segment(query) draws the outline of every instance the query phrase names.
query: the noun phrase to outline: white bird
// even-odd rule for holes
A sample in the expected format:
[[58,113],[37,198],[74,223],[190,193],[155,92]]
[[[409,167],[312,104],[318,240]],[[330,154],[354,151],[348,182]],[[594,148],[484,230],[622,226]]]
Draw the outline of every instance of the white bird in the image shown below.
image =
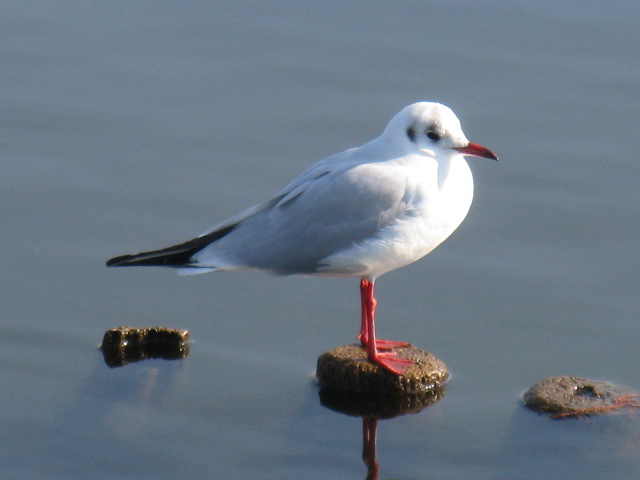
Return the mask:
[[374,283],[382,274],[409,264],[425,256],[451,235],[467,215],[473,196],[473,178],[463,154],[497,160],[497,156],[486,148],[468,141],[453,110],[439,103],[420,102],[407,106],[395,115],[379,137],[361,146],[331,156],[313,165],[273,197],[219,224],[196,238],[168,248],[112,258],[106,266],[163,266],[176,268],[187,274],[214,271],[260,270],[279,275],[298,274],[360,278],[361,304],[361,328],[358,337],[370,360],[399,376],[413,363],[394,352],[393,348],[409,344],[376,339]]

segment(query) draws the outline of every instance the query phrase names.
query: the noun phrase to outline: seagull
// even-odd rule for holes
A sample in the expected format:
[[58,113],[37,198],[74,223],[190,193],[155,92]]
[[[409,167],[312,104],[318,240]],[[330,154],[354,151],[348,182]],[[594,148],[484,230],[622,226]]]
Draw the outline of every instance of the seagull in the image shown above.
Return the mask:
[[270,199],[220,223],[198,237],[170,247],[110,259],[106,266],[162,266],[177,269],[180,274],[194,274],[217,271],[258,270],[277,275],[301,274],[318,276],[355,277],[360,279],[361,311],[360,331],[357,337],[365,351],[368,360],[397,375],[403,375],[413,363],[393,350],[409,343],[376,339],[374,283],[381,275],[412,263],[430,253],[456,230],[468,213],[473,198],[473,177],[464,155],[498,160],[497,156],[487,148],[468,141],[454,112],[440,103],[418,102],[404,108],[392,118],[380,136],[365,144],[331,156],[313,165]]

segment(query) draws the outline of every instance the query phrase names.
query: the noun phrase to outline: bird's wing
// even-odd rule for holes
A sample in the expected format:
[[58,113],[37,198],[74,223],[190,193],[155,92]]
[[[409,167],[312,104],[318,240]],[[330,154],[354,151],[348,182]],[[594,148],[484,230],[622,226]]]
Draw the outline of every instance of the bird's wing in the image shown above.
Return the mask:
[[323,259],[359,243],[374,238],[382,229],[406,216],[410,212],[412,200],[407,194],[408,173],[400,167],[364,159],[362,147],[343,152],[318,162],[295,179],[273,197],[226,220],[199,236],[181,244],[159,250],[114,258],[107,263],[111,266],[140,265],[160,265],[178,268],[193,268],[196,273],[213,270],[259,269],[278,274],[315,273],[322,265]]
[[251,207],[209,229],[197,237],[182,243],[161,249],[133,254],[114,257],[107,262],[107,266],[167,266],[182,269],[181,273],[203,273],[217,268],[218,266],[204,267],[196,261],[191,260],[193,256],[208,246],[217,242],[233,231],[240,225],[252,218],[258,218],[262,214],[272,211],[276,205],[288,204],[310,185],[318,177],[325,175],[327,171],[339,171],[340,159],[347,151],[328,158],[315,164],[279,192],[271,199]]
[[382,168],[378,163],[342,162],[325,161],[317,164],[291,183],[271,200],[246,211],[224,223],[220,227],[236,224],[231,232],[207,246],[192,257],[196,264],[203,266],[216,266],[223,269],[244,268],[262,269],[281,274],[316,272],[324,258],[358,243],[373,238],[382,229],[405,215],[411,203],[406,194],[407,179],[404,171],[387,166]]

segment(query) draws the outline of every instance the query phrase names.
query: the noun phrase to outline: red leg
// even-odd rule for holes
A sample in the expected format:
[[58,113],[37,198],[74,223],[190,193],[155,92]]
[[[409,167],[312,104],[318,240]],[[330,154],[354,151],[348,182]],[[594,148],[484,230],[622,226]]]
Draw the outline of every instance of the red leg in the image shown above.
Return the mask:
[[366,350],[369,361],[376,363],[395,374],[399,375],[403,375],[406,370],[413,362],[399,356],[394,352],[390,351],[386,352],[378,352],[378,348],[390,350],[392,348],[398,346],[407,346],[407,343],[376,340],[375,335],[375,311],[377,302],[374,296],[374,282],[366,279],[362,279],[360,284],[361,290],[362,316],[361,332],[358,336]]
[[368,288],[369,282],[364,279],[360,279],[361,305],[361,328],[360,332],[357,337],[358,340],[360,340],[362,345],[366,345],[367,337],[368,339],[367,324],[367,317],[366,313],[367,309],[367,304],[365,300],[367,296],[366,289]]
[[[375,309],[377,305],[377,301],[374,297],[373,293],[374,287],[374,282],[371,282],[365,279],[361,279],[360,283],[361,297],[361,330],[357,337],[363,346],[367,346],[368,336],[367,315],[370,314],[373,318],[375,315]],[[376,339],[376,348],[380,350],[390,350],[399,347],[407,347],[411,345],[406,342],[385,340],[383,339]]]

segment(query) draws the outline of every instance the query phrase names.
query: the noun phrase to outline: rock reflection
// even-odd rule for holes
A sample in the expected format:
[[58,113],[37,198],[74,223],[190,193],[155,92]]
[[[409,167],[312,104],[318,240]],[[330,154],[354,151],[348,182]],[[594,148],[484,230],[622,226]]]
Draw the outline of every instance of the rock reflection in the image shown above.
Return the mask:
[[435,403],[444,397],[446,391],[444,386],[437,386],[427,392],[412,395],[390,394],[358,393],[334,390],[324,388],[320,389],[319,394],[321,405],[334,411],[351,416],[363,417],[363,441],[362,458],[367,468],[366,480],[378,480],[380,467],[377,461],[377,429],[378,421],[382,419],[391,419],[401,415],[414,414]]

